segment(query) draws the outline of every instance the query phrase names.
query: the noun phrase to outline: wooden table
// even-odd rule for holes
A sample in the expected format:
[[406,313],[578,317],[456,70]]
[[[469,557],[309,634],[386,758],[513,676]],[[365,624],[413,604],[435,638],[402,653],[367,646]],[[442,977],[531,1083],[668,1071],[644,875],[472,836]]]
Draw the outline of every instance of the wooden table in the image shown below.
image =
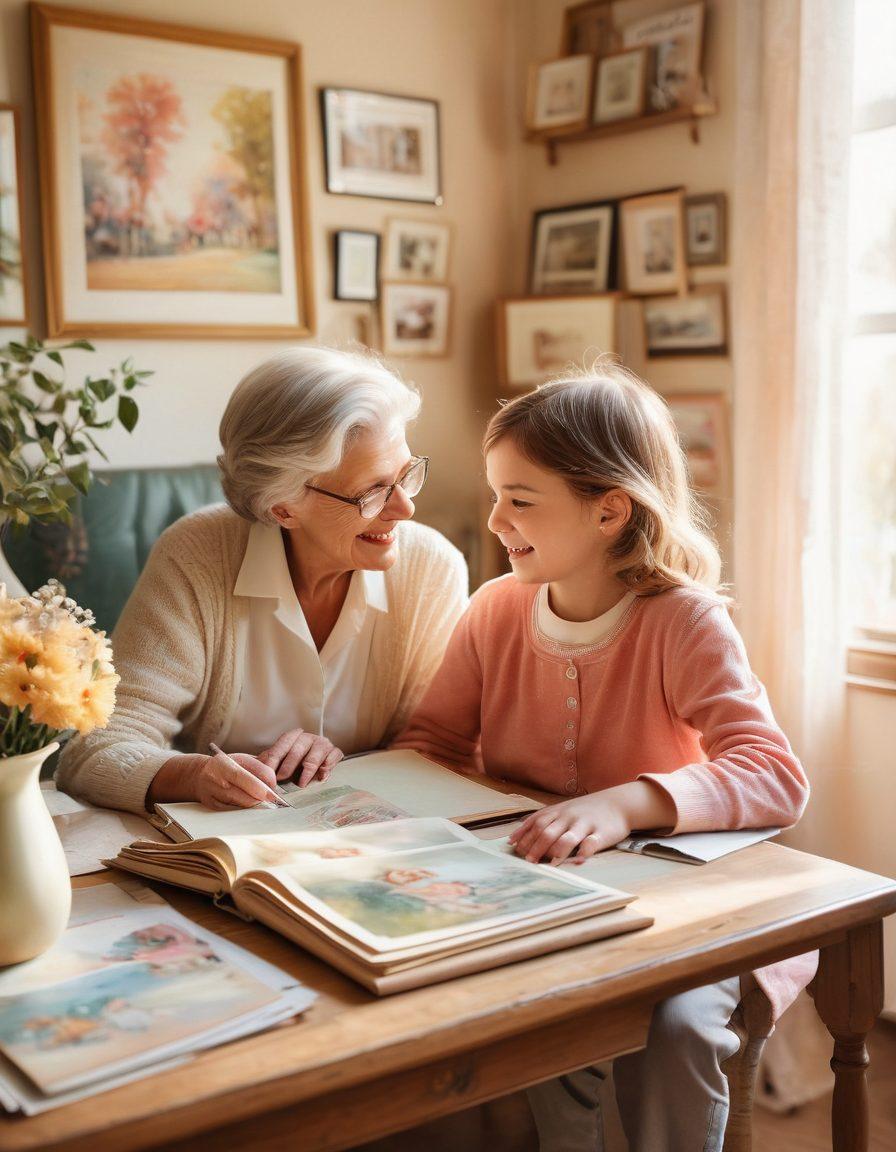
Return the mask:
[[[604,854],[597,866],[608,881],[618,883],[622,868],[639,897],[636,907],[656,917],[650,929],[380,1000],[257,924],[246,924],[175,888],[159,888],[185,914],[296,974],[320,993],[316,1004],[295,1023],[203,1054],[187,1065],[33,1118],[0,1118],[0,1149],[96,1152],[156,1148],[172,1152],[217,1147],[232,1152],[336,1151],[472,1105],[548,1078],[643,1046],[653,1005],[664,997],[819,947],[822,953],[815,994],[817,1008],[834,1038],[833,1148],[838,1152],[864,1152],[868,1147],[865,1038],[882,1006],[882,918],[896,910],[896,882],[771,843],[763,843],[701,868],[673,865],[615,852]],[[78,883],[106,882],[108,873]]]

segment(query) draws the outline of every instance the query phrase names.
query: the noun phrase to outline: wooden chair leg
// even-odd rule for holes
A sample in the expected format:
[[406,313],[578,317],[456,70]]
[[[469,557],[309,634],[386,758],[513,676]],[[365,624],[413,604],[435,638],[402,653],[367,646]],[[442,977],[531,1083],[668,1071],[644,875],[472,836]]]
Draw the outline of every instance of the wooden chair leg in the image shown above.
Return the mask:
[[729,1082],[729,1113],[724,1142],[724,1152],[752,1152],[752,1111],[758,1065],[764,1046],[773,1028],[772,1007],[764,992],[757,986],[753,986],[742,998],[729,1024],[740,1040],[739,1050],[723,1063],[722,1068]]

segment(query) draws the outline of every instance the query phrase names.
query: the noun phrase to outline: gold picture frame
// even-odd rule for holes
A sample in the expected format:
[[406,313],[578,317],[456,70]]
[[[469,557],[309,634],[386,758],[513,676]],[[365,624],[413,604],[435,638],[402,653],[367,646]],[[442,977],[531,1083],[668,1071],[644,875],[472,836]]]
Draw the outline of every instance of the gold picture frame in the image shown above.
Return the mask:
[[[301,47],[289,42],[34,3],[31,8],[34,84],[38,127],[48,334],[67,337],[296,338],[313,335],[315,323],[302,96]],[[141,127],[138,157],[133,118],[151,115],[151,144]],[[254,148],[241,147],[250,132]]]
[[25,244],[25,222],[21,129],[21,119],[18,106],[0,102],[0,327],[28,328],[29,324],[29,288]]
[[502,298],[497,301],[495,312],[498,379],[502,386],[517,390],[527,390],[575,365],[580,368],[597,354],[617,352],[619,344],[619,292],[606,292],[577,295],[562,294]]

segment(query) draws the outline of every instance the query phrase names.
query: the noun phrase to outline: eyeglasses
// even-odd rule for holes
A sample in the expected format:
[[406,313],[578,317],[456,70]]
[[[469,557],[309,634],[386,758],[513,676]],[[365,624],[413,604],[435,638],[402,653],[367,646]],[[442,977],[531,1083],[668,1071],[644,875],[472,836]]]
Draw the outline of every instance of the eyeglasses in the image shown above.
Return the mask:
[[376,487],[357,497],[348,497],[322,489],[310,484],[304,485],[307,489],[357,507],[360,514],[364,519],[371,520],[381,513],[391,498],[395,488],[399,486],[407,497],[412,498],[420,492],[427,478],[429,462],[429,457],[413,457],[408,467],[392,485]]

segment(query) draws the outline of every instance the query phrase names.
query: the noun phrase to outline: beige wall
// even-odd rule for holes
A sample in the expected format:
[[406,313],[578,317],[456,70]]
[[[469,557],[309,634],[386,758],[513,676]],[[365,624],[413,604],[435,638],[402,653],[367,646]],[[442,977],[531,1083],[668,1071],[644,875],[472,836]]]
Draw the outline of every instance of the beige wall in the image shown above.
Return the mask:
[[[367,307],[332,301],[331,232],[342,227],[381,230],[388,214],[450,220],[455,226],[451,266],[455,305],[451,353],[447,359],[395,361],[405,375],[420,385],[426,401],[411,446],[433,457],[433,471],[420,513],[446,525],[478,517],[480,427],[492,395],[491,302],[506,286],[510,168],[507,157],[517,134],[510,130],[504,54],[508,21],[505,0],[262,0],[254,5],[238,0],[83,0],[78,7],[295,41],[303,45],[305,122],[308,144],[305,171],[309,193],[319,340],[341,342],[355,336],[355,316]],[[444,207],[406,205],[381,200],[329,195],[324,190],[322,137],[316,90],[324,85],[345,85],[434,98],[441,104]],[[141,366],[156,370],[150,387],[140,393],[141,419],[133,438],[117,428],[104,440],[113,465],[144,466],[212,461],[217,451],[217,425],[228,396],[243,372],[282,345],[269,341],[102,340],[98,356],[71,360],[88,371],[132,353]],[[35,330],[42,331],[39,213],[27,5],[23,0],[0,0],[0,99],[22,106],[28,267],[33,290]]]

